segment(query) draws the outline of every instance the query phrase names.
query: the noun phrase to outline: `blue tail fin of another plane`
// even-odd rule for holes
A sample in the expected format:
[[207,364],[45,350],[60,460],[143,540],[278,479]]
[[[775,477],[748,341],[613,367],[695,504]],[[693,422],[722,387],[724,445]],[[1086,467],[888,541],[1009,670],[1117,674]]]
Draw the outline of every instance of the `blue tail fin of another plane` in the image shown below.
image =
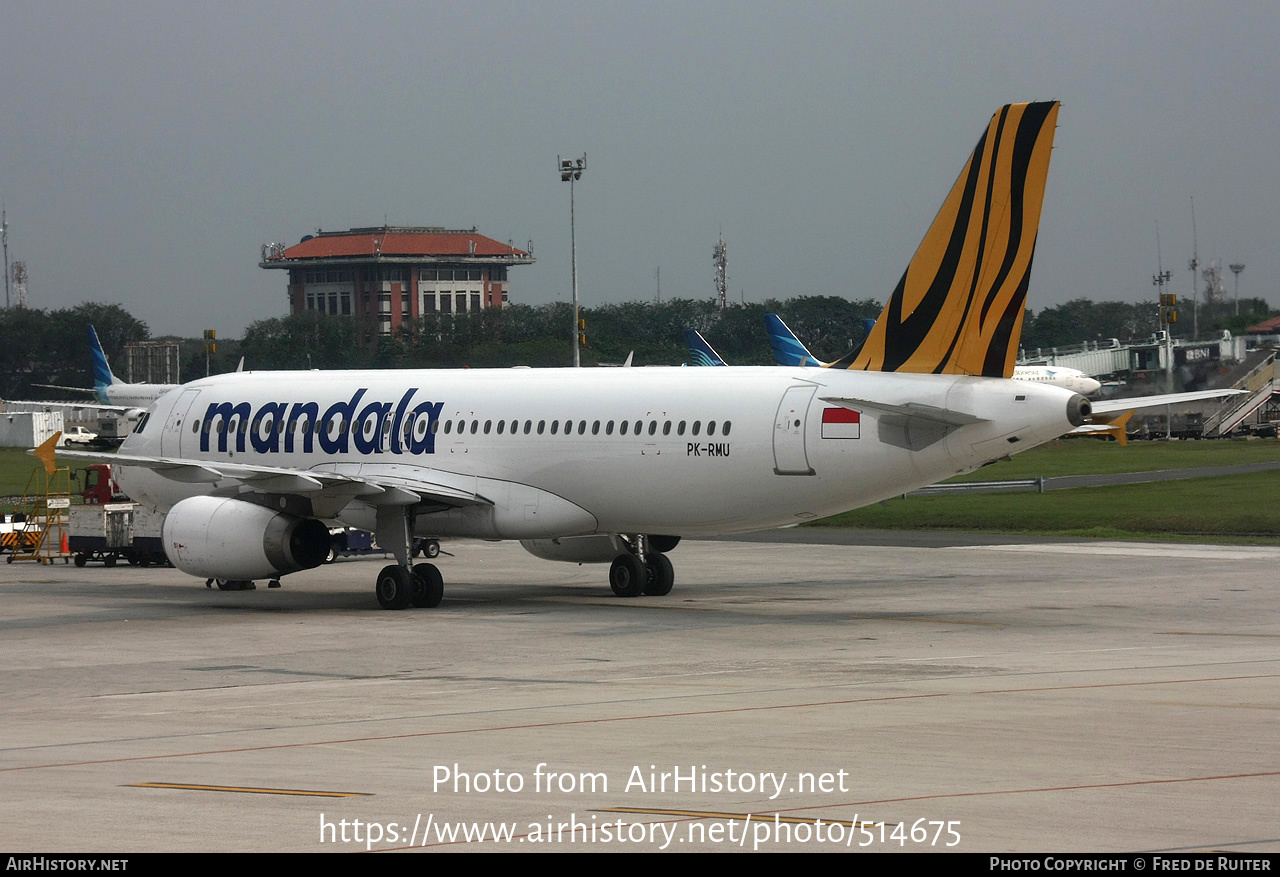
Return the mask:
[[816,359],[796,336],[776,314],[768,313],[765,317],[767,329],[777,365],[782,366],[812,366],[819,367],[826,364]]
[[696,330],[688,329],[685,333],[690,352],[690,364],[696,366],[727,366],[725,362]]
[[106,388],[117,382],[110,369],[106,357],[94,328],[91,324],[88,329],[90,340],[94,379],[94,389],[100,401],[104,403],[110,403],[105,394]]

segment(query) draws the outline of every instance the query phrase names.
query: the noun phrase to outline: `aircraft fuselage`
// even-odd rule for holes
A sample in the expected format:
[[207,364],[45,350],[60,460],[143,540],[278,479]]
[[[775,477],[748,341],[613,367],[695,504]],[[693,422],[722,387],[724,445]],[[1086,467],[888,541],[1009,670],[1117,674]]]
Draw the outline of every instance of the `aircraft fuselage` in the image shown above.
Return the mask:
[[[794,524],[879,501],[1040,444],[1071,430],[1067,407],[1074,394],[1061,388],[988,378],[788,368],[734,367],[715,369],[529,369],[243,373],[202,379],[171,391],[156,403],[145,426],[127,439],[120,453],[278,468],[421,480],[486,497],[492,506],[424,509],[415,518],[419,534],[526,539],[600,533],[724,534]],[[174,482],[158,471],[122,466],[120,484],[134,498],[165,509],[184,498],[232,486]],[[823,402],[824,396],[971,415],[981,422],[948,425],[849,403]],[[372,506],[356,496],[340,508],[312,513],[371,528]]]

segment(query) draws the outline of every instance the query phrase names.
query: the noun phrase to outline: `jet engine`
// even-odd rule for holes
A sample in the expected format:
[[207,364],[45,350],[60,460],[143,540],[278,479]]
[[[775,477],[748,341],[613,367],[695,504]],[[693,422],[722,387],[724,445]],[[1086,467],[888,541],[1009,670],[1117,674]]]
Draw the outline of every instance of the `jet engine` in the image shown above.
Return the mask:
[[287,573],[319,566],[329,553],[330,543],[329,529],[318,520],[287,515],[238,499],[198,496],[185,499],[174,505],[165,518],[162,529],[164,550],[173,565],[184,572],[199,577],[239,580],[273,578]]

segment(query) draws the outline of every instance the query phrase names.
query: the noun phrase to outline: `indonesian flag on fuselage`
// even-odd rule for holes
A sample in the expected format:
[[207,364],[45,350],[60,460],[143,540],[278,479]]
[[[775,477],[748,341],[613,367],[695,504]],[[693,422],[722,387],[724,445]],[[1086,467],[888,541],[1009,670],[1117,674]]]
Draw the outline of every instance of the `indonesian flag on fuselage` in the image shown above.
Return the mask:
[[822,439],[858,439],[860,435],[860,413],[843,407],[828,407],[823,410],[822,423]]

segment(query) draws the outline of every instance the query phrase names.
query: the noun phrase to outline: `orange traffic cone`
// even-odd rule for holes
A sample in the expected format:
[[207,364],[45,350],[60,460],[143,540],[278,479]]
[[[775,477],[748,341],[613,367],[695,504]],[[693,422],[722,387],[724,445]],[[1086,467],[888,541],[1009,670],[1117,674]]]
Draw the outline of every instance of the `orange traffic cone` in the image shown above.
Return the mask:
[[64,556],[70,555],[69,542],[67,533],[64,529],[61,535],[60,554]]

